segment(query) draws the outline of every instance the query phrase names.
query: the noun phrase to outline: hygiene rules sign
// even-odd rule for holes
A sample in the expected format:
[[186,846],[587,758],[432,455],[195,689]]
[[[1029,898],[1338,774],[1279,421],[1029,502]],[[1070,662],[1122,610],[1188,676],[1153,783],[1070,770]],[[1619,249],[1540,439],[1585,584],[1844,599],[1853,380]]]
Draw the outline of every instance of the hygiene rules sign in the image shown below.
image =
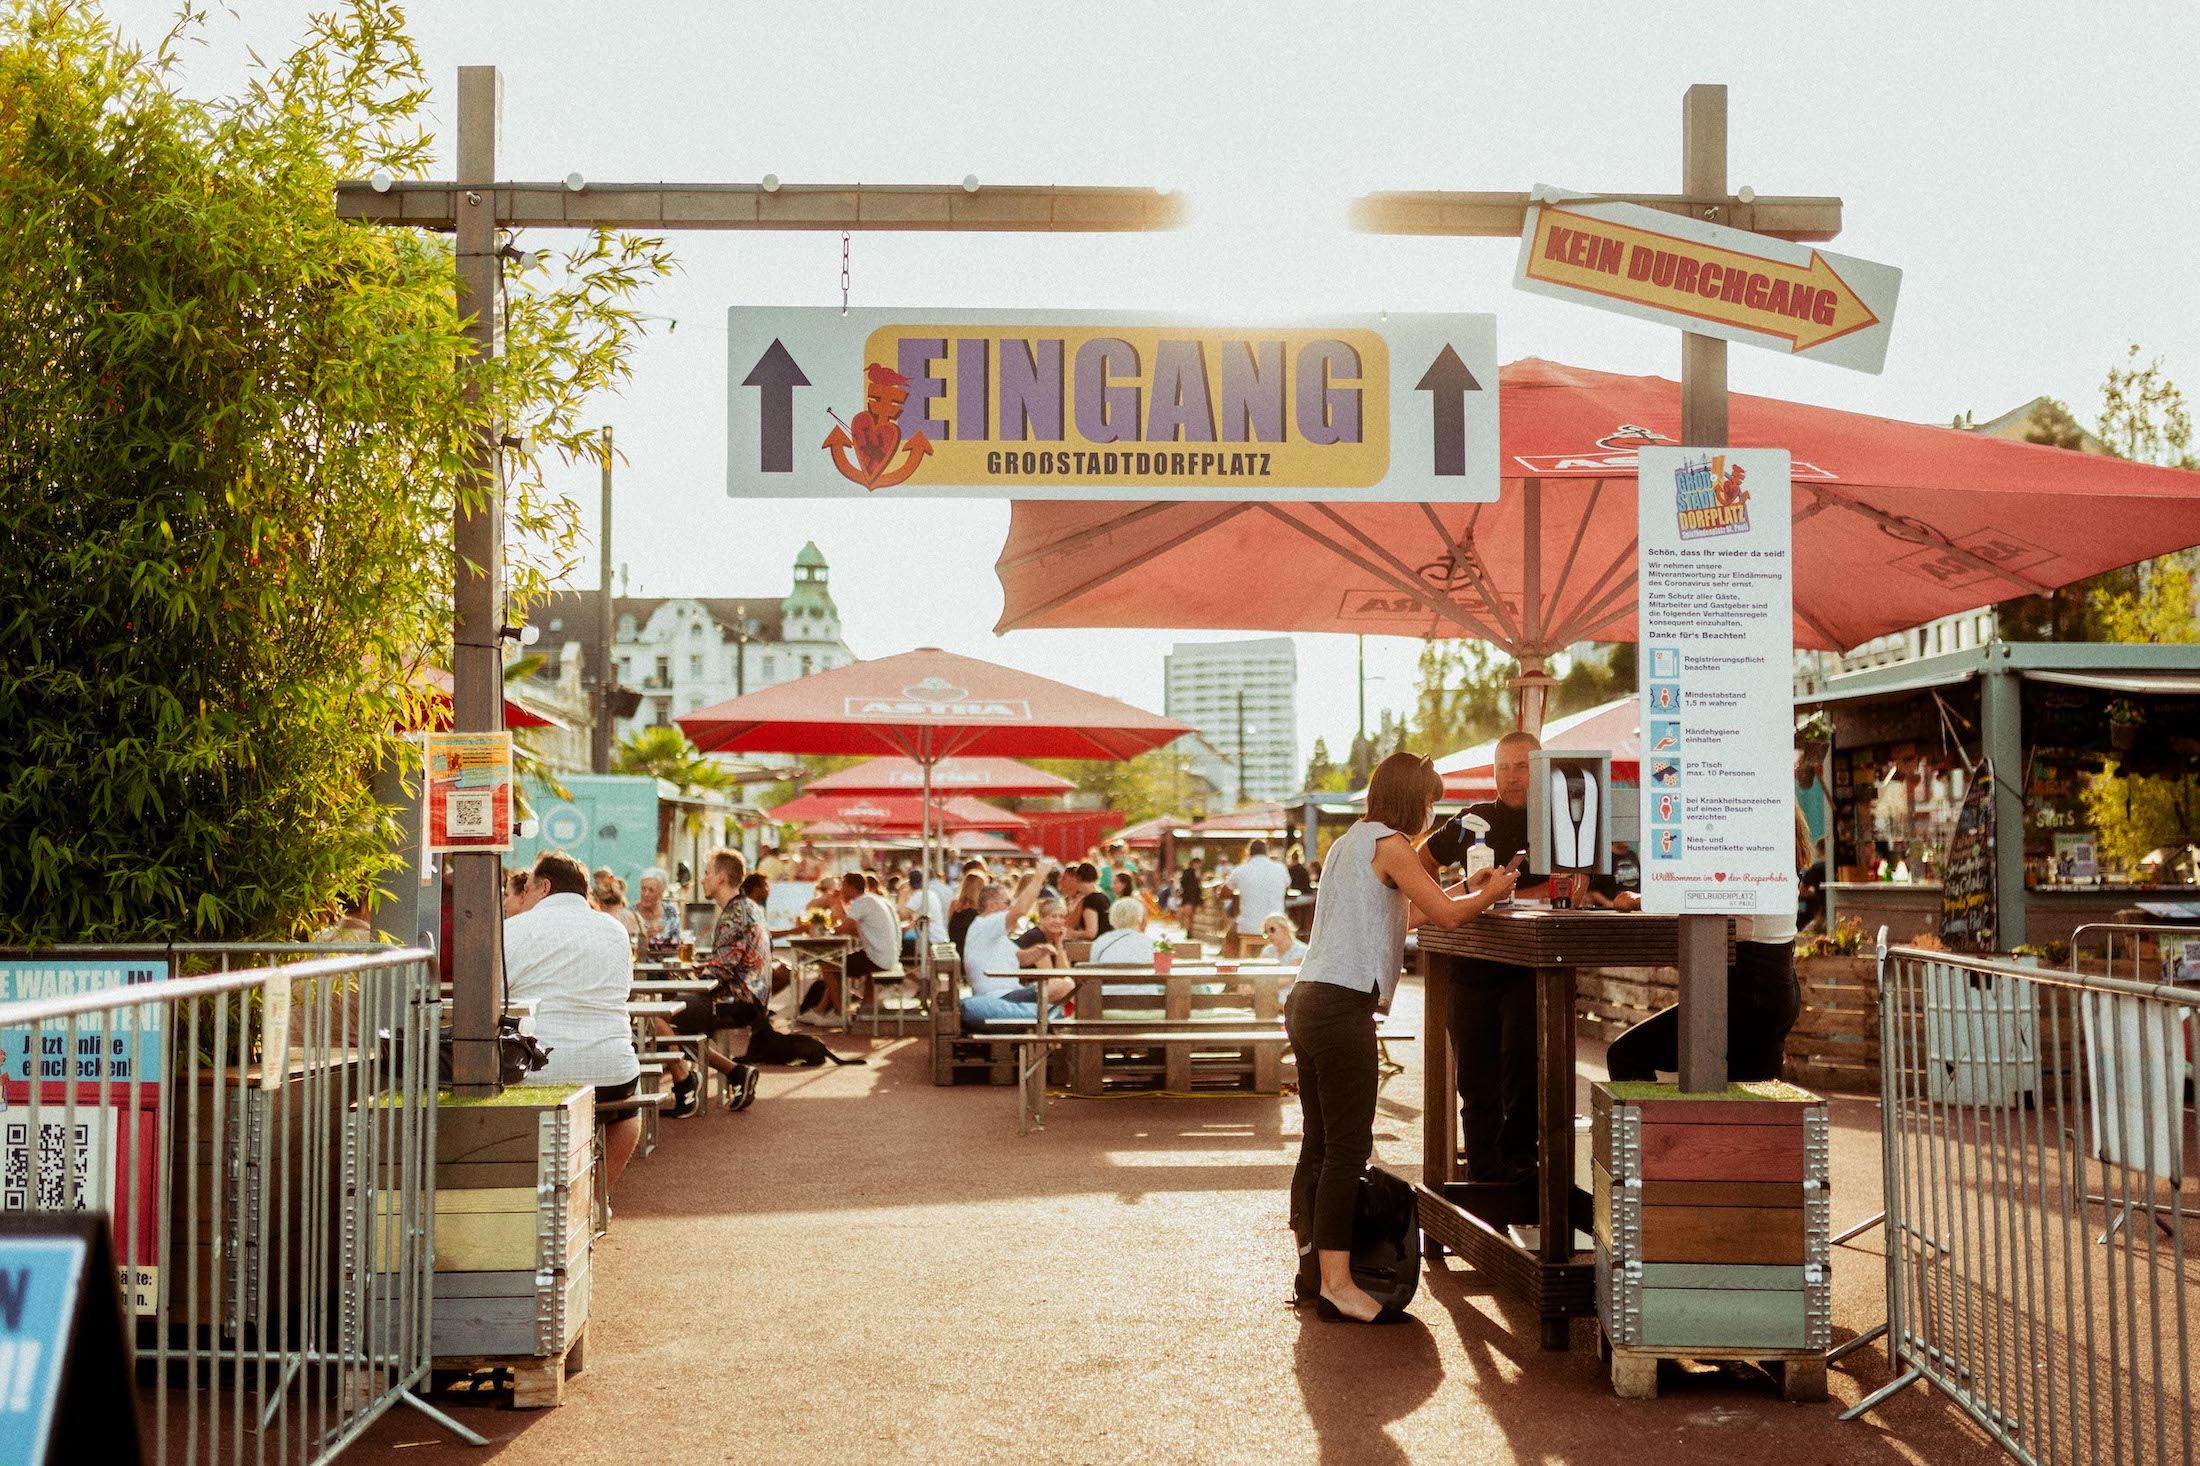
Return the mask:
[[1789,455],[1783,450],[1643,447],[1639,467],[1639,674],[1643,729],[1643,902],[1653,913],[1791,914],[1796,903],[1792,760],[1792,587]]

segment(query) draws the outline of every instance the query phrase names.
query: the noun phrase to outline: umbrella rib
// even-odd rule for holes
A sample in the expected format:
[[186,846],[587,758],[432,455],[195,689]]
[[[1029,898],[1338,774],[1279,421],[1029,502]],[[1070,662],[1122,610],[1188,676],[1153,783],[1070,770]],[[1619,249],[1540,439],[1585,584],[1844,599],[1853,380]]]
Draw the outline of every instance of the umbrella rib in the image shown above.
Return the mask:
[[1844,649],[1844,645],[1835,634],[1814,616],[1800,607],[1795,607],[1795,614],[1818,635],[1827,642],[1829,649],[1837,652]]
[[1521,640],[1519,629],[1505,610],[1502,600],[1480,568],[1480,559],[1473,546],[1474,520],[1481,510],[1477,505],[1463,533],[1455,539],[1444,527],[1430,504],[1423,502],[1420,507],[1447,547],[1450,563],[1464,574],[1506,636],[1516,643]]
[[1508,642],[1469,615],[1454,602],[1432,599],[1425,586],[1411,571],[1326,504],[1314,504],[1314,509],[1334,522],[1378,559],[1372,561],[1283,511],[1278,505],[1263,503],[1259,507],[1364,570],[1389,582],[1393,587],[1407,592],[1438,616],[1462,626],[1472,636],[1509,649]]
[[1604,489],[1605,479],[1599,478],[1593,481],[1588,501],[1578,519],[1573,539],[1556,581],[1548,592],[1550,604],[1554,611],[1552,621],[1557,622],[1556,609],[1563,600],[1565,591],[1598,501]]
[[2031,580],[2017,572],[1957,545],[1938,529],[1896,516],[1867,503],[1844,491],[1814,483],[1810,488],[1834,504],[1872,521],[1893,538],[1939,551],[1976,569],[1980,569],[2020,587],[2030,594],[2050,594],[2054,588]]
[[[1582,596],[1579,604],[1569,619],[1553,616],[1569,633],[1580,623],[1580,619],[1591,606],[1601,607],[1610,599],[1606,587],[1616,573],[1634,565],[1639,543],[1639,536],[1630,539],[1628,545],[1617,554]],[[1570,636],[1553,636],[1554,644],[1563,645],[1576,638]],[[1626,582],[1626,588],[1632,588],[1634,581],[1631,575]]]
[[1597,600],[1584,606],[1552,641],[1552,645],[1565,646],[1577,640],[1588,639],[1587,634],[1611,619],[1637,591],[1637,577],[1631,573]]
[[1154,501],[1103,522],[1013,557],[1005,557],[996,562],[996,571],[1018,569],[1051,556],[1069,552],[1155,515],[1185,507],[1185,501]]
[[1002,619],[996,631],[1027,628],[1033,625],[1036,619],[1166,553],[1207,530],[1218,526],[1255,505],[1247,502],[1234,502],[1222,513],[1158,544],[1137,557],[1117,565],[1031,608],[1012,621],[1004,604]]

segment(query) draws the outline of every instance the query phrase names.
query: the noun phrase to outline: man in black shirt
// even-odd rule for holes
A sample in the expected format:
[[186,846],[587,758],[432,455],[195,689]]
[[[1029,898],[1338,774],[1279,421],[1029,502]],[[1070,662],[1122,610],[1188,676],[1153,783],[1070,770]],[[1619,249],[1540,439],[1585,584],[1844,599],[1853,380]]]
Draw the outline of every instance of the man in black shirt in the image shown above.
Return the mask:
[[[1510,964],[1464,959],[1453,962],[1448,1022],[1461,1106],[1461,1132],[1467,1180],[1485,1182],[1518,1181],[1533,1172],[1537,1154],[1535,1093],[1537,1068],[1533,970]],[[1534,735],[1518,730],[1498,740],[1494,768],[1498,800],[1471,806],[1467,812],[1489,823],[1486,840],[1499,867],[1526,853],[1529,756],[1541,746]],[[1462,862],[1474,836],[1455,819],[1444,824],[1423,844],[1423,860],[1433,872]],[[1536,897],[1548,892],[1548,873],[1523,871],[1515,896]]]

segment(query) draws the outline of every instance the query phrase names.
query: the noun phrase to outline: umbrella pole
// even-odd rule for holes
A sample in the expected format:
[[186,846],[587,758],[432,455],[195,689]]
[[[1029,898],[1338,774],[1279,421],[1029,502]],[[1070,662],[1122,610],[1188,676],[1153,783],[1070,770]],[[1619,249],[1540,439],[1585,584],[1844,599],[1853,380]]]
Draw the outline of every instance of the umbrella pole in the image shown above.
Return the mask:
[[918,929],[918,953],[920,981],[929,1013],[939,1000],[933,984],[932,934],[929,924],[929,896],[934,857],[932,818],[933,778],[936,749],[928,736],[921,745],[922,797],[920,824],[922,847],[920,881],[922,886],[916,905]]

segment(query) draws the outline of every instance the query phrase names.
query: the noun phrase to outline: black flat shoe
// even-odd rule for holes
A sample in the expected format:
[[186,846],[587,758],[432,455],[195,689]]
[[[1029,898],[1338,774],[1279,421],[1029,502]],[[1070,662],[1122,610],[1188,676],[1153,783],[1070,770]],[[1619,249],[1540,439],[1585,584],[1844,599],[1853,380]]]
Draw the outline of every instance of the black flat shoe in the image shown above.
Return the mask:
[[1294,1277],[1292,1294],[1287,1305],[1295,1308],[1300,1307],[1319,1298],[1319,1281],[1302,1274]]
[[1375,1317],[1368,1320],[1359,1320],[1345,1313],[1329,1300],[1317,1294],[1315,1301],[1317,1316],[1326,1322],[1364,1323],[1368,1325],[1394,1325],[1406,1321],[1410,1316],[1405,1310],[1394,1305],[1383,1305]]

